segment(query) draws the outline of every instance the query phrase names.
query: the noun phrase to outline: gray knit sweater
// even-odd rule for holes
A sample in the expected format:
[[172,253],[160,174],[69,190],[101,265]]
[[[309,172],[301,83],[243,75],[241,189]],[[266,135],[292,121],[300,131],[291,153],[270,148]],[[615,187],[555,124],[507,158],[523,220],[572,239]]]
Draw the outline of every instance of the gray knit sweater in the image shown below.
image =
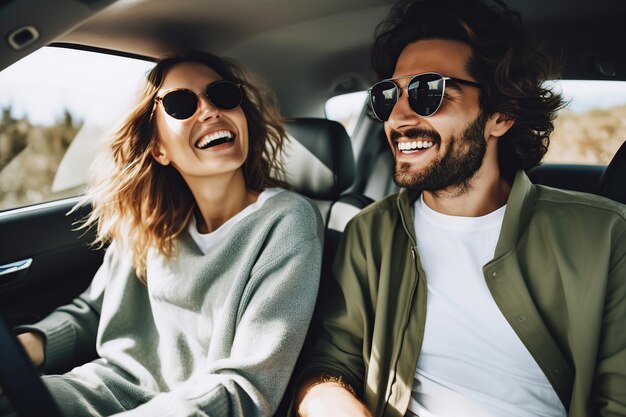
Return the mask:
[[[292,192],[281,192],[267,200],[262,207],[237,223],[222,242],[204,256],[186,231],[178,239],[174,257],[148,256],[147,287],[136,278],[128,255],[111,246],[90,287],[70,305],[59,308],[44,320],[29,328],[42,331],[46,339],[44,372],[69,362],[80,350],[96,344],[99,359],[75,369],[63,378],[75,378],[83,384],[85,380],[112,392],[123,409],[129,409],[115,416],[270,416],[278,406],[303,343],[317,296],[322,250],[323,223],[317,208],[304,198]],[[51,377],[47,383],[58,402],[64,402],[62,391],[54,387],[58,380]],[[87,399],[95,396],[85,393]]]

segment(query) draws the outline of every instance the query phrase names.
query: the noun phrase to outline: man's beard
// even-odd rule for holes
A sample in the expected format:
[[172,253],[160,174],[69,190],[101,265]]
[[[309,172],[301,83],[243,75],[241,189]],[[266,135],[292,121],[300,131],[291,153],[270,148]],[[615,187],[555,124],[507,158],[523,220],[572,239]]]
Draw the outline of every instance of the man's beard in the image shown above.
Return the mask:
[[[477,117],[459,136],[451,136],[448,141],[447,151],[443,156],[431,162],[427,167],[414,171],[410,162],[395,162],[394,182],[399,186],[422,191],[436,192],[454,187],[462,192],[467,190],[471,179],[481,166],[487,147],[484,137],[484,130],[486,119],[481,112]],[[441,137],[437,132],[420,129],[410,129],[401,135],[408,138],[429,137],[435,145],[441,145]],[[393,131],[389,134],[391,138],[398,137],[399,133]]]

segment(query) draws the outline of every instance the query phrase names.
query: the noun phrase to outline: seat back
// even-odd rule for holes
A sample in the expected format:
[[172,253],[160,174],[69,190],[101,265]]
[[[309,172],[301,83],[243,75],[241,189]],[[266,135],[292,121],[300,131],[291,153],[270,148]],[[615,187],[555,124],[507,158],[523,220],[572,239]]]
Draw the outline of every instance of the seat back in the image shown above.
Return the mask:
[[600,194],[600,185],[601,179],[605,170],[605,166],[596,165],[570,164],[544,163],[529,170],[528,175],[531,181],[534,183],[562,189],[591,193],[596,194]]
[[348,221],[372,200],[357,194],[344,194],[353,183],[355,174],[355,162],[350,138],[344,128],[340,123],[326,119],[316,118],[297,118],[289,121],[286,126],[290,141],[286,144],[283,162],[287,181],[293,186],[295,191],[308,197],[315,202],[322,214],[325,225],[325,238],[322,272],[325,276],[330,271],[339,239]]
[[624,142],[612,159],[604,172],[600,184],[600,195],[610,198],[623,204],[626,204],[626,142]]
[[319,207],[325,222],[327,225],[331,206],[353,182],[355,173],[354,160],[350,139],[343,126],[337,122],[326,119],[316,118],[297,118],[289,121],[285,126],[290,139],[286,144],[283,161],[287,182],[293,186],[294,190],[312,199]]

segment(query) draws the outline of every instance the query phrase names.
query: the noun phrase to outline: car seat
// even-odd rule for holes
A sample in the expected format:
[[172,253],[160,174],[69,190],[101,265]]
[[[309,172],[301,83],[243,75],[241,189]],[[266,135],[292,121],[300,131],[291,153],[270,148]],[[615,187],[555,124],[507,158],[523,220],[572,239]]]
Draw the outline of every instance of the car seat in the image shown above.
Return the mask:
[[604,166],[600,165],[568,164],[554,163],[544,163],[529,170],[528,175],[530,179],[533,183],[563,189],[598,194],[600,194],[600,184],[605,168]]
[[600,195],[610,198],[623,204],[626,204],[626,142],[624,142],[612,159],[603,174],[600,184]]
[[[339,240],[348,221],[364,207],[374,200],[363,195],[348,192],[355,179],[355,164],[351,141],[344,127],[338,122],[320,118],[298,118],[289,120],[285,125],[290,140],[285,145],[283,160],[287,182],[292,186],[293,190],[311,199],[319,208],[325,223],[325,236],[320,288],[320,299],[325,294],[324,287],[329,280],[333,262]],[[283,399],[274,417],[286,417],[289,404],[290,396],[288,393]]]
[[387,141],[386,135],[383,128],[383,123],[378,122],[374,122],[362,148],[356,170],[360,175],[356,180],[353,189],[355,192],[359,192],[375,201],[377,201],[391,194],[399,191],[399,187],[395,183],[393,179],[394,164],[394,160]]
[[287,182],[294,187],[295,191],[311,199],[319,208],[325,223],[325,238],[322,271],[323,276],[330,272],[339,240],[348,221],[364,207],[374,200],[355,193],[349,194],[345,191],[353,184],[355,175],[355,162],[350,138],[341,123],[321,118],[296,118],[287,122],[286,127],[290,140],[285,145],[283,161]]
[[319,207],[326,224],[328,224],[331,206],[352,183],[355,175],[354,160],[350,140],[343,126],[337,122],[319,118],[298,118],[287,121],[286,128],[290,140],[286,142],[283,160],[287,182],[298,192],[312,199]]

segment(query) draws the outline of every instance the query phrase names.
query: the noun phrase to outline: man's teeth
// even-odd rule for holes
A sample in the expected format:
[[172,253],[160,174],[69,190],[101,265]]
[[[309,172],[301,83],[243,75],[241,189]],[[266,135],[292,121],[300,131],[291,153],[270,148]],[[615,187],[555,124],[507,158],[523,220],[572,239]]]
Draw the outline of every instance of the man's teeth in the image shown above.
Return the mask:
[[204,149],[210,146],[214,142],[220,140],[221,143],[233,139],[233,133],[227,130],[221,130],[219,131],[213,132],[201,138],[195,145],[197,148]]
[[397,144],[399,151],[416,150],[427,149],[433,146],[433,142],[427,141],[414,141],[410,142],[398,142]]

